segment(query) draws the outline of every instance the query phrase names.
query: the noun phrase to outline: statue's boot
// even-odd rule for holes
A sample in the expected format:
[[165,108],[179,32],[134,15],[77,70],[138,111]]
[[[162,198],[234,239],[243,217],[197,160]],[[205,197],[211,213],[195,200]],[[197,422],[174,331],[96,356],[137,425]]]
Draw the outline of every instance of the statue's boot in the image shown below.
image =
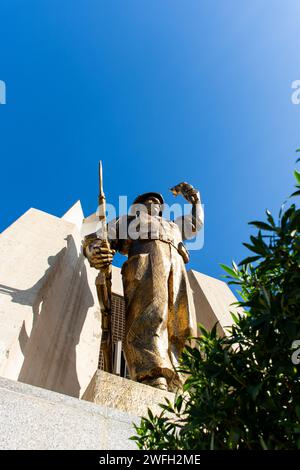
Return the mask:
[[168,386],[167,381],[165,377],[160,377],[150,378],[150,377],[141,381],[141,383],[163,390],[168,390]]

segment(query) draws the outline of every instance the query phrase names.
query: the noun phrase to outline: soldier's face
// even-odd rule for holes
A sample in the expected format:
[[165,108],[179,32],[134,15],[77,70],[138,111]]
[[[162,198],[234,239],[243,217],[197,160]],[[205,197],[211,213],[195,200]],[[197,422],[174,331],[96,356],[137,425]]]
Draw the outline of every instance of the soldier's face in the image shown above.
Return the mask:
[[153,216],[158,216],[161,210],[161,206],[159,200],[155,198],[148,198],[144,203],[144,204],[146,207],[148,214],[152,215]]

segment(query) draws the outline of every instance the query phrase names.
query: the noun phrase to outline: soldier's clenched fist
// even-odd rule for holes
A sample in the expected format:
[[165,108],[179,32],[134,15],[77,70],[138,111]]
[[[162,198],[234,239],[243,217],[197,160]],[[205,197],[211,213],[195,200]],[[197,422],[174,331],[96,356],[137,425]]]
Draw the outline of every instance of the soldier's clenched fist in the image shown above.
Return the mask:
[[180,194],[190,203],[192,204],[196,204],[201,201],[200,200],[200,195],[198,190],[188,183],[184,182],[178,184],[170,189],[172,193],[176,196]]
[[86,247],[86,254],[88,259],[91,266],[97,269],[105,269],[112,263],[114,254],[115,254],[115,250],[111,249],[107,243],[100,240],[96,240]]

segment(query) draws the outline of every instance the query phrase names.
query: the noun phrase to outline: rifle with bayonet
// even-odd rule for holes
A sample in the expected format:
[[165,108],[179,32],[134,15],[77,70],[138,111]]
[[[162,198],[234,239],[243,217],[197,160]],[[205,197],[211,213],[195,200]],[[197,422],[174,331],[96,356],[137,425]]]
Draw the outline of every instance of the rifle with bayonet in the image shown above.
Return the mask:
[[[112,268],[111,263],[100,269],[95,282],[101,311],[102,325],[101,350],[103,355],[104,365],[104,370],[111,373],[113,372],[113,346],[111,313],[111,290]],[[109,249],[110,245],[108,239],[106,213],[106,200],[103,188],[102,162],[99,161],[99,192],[98,203],[99,219],[101,226],[101,247]]]

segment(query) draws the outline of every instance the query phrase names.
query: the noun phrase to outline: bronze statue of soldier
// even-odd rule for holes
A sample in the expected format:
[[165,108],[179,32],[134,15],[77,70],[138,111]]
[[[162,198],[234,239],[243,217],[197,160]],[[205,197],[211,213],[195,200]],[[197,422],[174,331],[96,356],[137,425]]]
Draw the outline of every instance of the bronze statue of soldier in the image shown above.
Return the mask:
[[[162,217],[164,202],[162,195],[154,192],[142,194],[135,199],[133,207],[138,209],[135,214],[120,217],[113,226],[108,225],[108,233],[109,245],[102,245],[101,239],[94,234],[87,237],[84,242],[84,252],[93,268],[105,270],[112,261],[116,250],[129,257],[123,265],[121,270],[123,283],[126,310],[125,335],[123,350],[131,379],[146,384],[165,390],[174,391],[182,386],[182,379],[177,371],[179,359],[188,337],[196,335],[196,322],[189,304],[187,271],[185,265],[189,260],[189,255],[183,243],[184,240],[194,237],[203,225],[203,214],[199,192],[187,183],[181,183],[171,189],[174,195],[181,194],[192,206],[191,214],[174,221],[167,220]],[[131,233],[130,224],[134,224],[134,237]]]

